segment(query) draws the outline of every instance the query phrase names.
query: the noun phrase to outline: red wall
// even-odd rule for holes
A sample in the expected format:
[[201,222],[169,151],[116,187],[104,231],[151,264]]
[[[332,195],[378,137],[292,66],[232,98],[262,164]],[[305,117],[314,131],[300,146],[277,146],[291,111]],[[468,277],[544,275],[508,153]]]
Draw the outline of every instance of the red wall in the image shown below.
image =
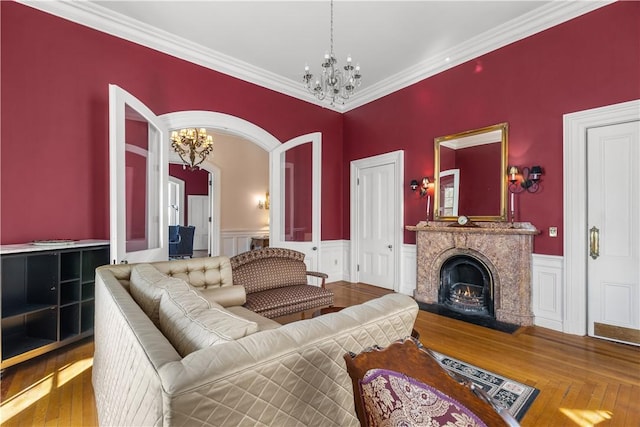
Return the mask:
[[340,114],[225,75],[70,22],[17,3],[2,1],[0,5],[2,113],[0,176],[1,190],[0,243],[8,244],[48,238],[109,239],[108,135],[108,83],[114,83],[136,96],[157,114],[185,110],[204,110],[220,112],[240,117],[261,127],[283,142],[305,133],[320,131],[323,135],[322,238],[326,240],[340,239],[344,234],[342,227],[342,118]]
[[[509,165],[541,165],[545,171],[539,193],[518,195],[518,220],[529,221],[542,230],[558,225],[562,236],[562,114],[640,98],[640,2],[617,2],[439,74],[342,115],[81,26],[12,2],[0,2],[2,140],[0,165],[1,205],[0,243],[7,244],[47,238],[108,238],[108,83],[117,84],[147,104],[157,114],[185,110],[210,110],[241,117],[267,130],[282,141],[314,131],[323,133],[322,240],[349,239],[349,161],[401,149],[405,150],[405,224],[416,224],[424,215],[423,202],[410,196],[409,181],[433,174],[433,138],[502,122],[509,122]],[[535,238],[535,253],[562,255],[562,239],[542,235]],[[415,242],[414,233],[405,232],[405,243]]]
[[[433,138],[504,122],[509,122],[509,164],[526,166],[541,165],[545,171],[539,192],[534,194],[524,193],[516,197],[517,220],[531,222],[544,233],[535,238],[534,251],[541,254],[563,255],[563,238],[550,238],[546,232],[549,226],[557,226],[562,237],[563,209],[563,126],[563,114],[640,98],[640,2],[618,2],[497,50],[346,113],[344,131],[345,139],[344,174],[352,160],[401,149],[405,150],[405,224],[414,224],[423,219],[424,206],[412,196],[408,184],[415,177],[433,176],[434,163]],[[348,210],[344,209],[345,239],[349,236]],[[404,242],[415,243],[415,233],[406,231]],[[344,204],[348,207],[348,180],[344,180]]]

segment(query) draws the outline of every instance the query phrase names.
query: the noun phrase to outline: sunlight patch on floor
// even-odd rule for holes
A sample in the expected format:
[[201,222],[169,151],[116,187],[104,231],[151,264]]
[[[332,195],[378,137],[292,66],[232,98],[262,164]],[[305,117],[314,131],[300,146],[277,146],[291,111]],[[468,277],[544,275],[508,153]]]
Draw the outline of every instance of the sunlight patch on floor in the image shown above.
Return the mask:
[[58,369],[57,382],[57,388],[62,386],[77,376],[81,374],[92,366],[93,359],[91,356],[90,358],[82,359],[73,363],[62,368]]
[[83,373],[83,372],[92,367],[93,357],[82,359],[60,368],[55,372],[50,374],[4,401],[0,405],[0,422],[4,423],[48,395],[55,387],[59,388]]
[[610,420],[612,417],[612,412],[604,410],[584,410],[576,409],[560,408],[561,412],[581,427],[592,427],[602,422]]
[[5,422],[12,418],[48,394],[52,390],[54,378],[54,374],[50,374],[36,383],[35,383],[0,404],[0,421]]

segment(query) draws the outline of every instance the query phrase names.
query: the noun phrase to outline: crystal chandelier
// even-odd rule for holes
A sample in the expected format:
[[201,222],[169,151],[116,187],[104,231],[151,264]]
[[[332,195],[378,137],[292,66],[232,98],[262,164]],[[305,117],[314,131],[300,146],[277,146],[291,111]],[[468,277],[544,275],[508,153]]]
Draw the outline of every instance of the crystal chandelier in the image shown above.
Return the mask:
[[350,55],[347,58],[347,63],[342,70],[338,67],[333,48],[333,0],[331,0],[331,16],[330,39],[330,52],[325,53],[324,60],[321,65],[322,67],[322,74],[320,78],[313,80],[313,75],[309,71],[309,66],[305,65],[305,72],[303,77],[307,90],[319,100],[323,100],[328,97],[331,101],[331,105],[338,103],[343,104],[355,91],[361,85],[361,78],[360,67],[358,64],[354,67],[352,64],[352,59]]
[[198,129],[192,128],[178,130],[171,133],[171,145],[174,150],[180,157],[184,163],[191,171],[196,170],[198,165],[202,163],[211,152],[213,147],[213,139],[211,135],[207,135],[206,129],[202,128]]

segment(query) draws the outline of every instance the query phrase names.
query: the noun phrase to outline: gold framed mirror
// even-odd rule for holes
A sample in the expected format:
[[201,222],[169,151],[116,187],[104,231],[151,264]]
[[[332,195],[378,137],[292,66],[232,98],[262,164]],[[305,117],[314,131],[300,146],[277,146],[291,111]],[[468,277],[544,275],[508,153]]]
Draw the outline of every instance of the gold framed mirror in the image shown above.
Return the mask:
[[441,221],[455,221],[461,214],[473,221],[506,221],[506,210],[508,123],[501,123],[492,126],[439,137],[434,139],[435,163],[434,219]]

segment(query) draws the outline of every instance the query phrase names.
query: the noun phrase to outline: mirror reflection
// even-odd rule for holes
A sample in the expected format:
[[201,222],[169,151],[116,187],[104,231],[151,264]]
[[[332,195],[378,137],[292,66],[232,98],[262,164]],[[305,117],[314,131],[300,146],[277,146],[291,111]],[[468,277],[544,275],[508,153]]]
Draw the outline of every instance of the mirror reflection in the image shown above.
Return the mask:
[[483,128],[435,138],[435,191],[434,220],[453,221],[460,215],[464,215],[475,221],[506,221],[506,177],[507,141],[508,126],[507,122]]

